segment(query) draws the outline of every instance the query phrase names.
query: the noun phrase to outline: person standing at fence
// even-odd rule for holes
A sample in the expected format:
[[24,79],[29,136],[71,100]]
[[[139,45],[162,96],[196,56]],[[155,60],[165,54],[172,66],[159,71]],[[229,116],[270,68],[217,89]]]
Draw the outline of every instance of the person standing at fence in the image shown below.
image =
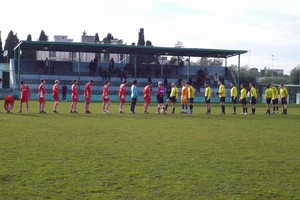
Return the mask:
[[257,92],[253,84],[254,83],[250,83],[249,85],[250,89],[251,103],[252,108],[252,112],[249,114],[254,115],[255,115],[256,108],[257,98]]
[[280,87],[280,95],[282,106],[283,112],[281,114],[287,115],[287,104],[288,92],[286,88],[285,89],[284,84],[281,84]]
[[218,89],[217,96],[218,94],[220,99],[221,113],[219,114],[224,115],[225,115],[225,98],[226,94],[225,87],[223,81],[219,80],[218,83],[219,87],[219,91]]
[[68,87],[64,84],[62,87],[62,101],[66,101],[66,96]]
[[131,102],[130,113],[132,114],[136,114],[135,112],[135,108],[138,96],[138,93],[137,80],[134,80],[132,85],[131,88]]
[[87,83],[86,84],[84,88],[84,94],[85,104],[84,108],[85,110],[85,114],[91,114],[90,110],[89,112],[89,107],[91,99],[92,91],[93,80],[91,80]]
[[28,101],[30,97],[30,89],[28,85],[24,83],[23,79],[20,83],[21,84],[20,87],[21,94],[20,95],[20,102],[19,113],[23,112],[22,111],[22,106],[24,102],[26,105],[26,113],[28,113]]
[[211,90],[209,82],[205,82],[205,102],[207,110],[208,111],[204,114],[211,114],[211,107],[210,102],[211,94]]
[[233,113],[230,114],[235,115],[236,115],[236,111],[237,95],[237,87],[236,89],[235,83],[231,82],[230,86],[231,84],[230,96],[231,94],[231,101],[233,109]]
[[70,113],[75,113],[75,114],[77,113],[76,108],[77,110],[78,96],[78,91],[77,84],[77,80],[73,80],[71,90],[72,88],[72,93],[71,98],[72,96],[72,101],[70,109]]
[[150,105],[151,101],[151,86],[152,86],[151,82],[148,82],[147,86],[145,86],[143,90],[144,98],[144,113],[147,113],[148,115],[148,106]]
[[126,100],[126,88],[127,82],[125,79],[121,85],[120,84],[119,92],[118,96],[120,101],[119,109],[119,113],[122,114],[126,114],[123,111],[123,106]]
[[247,91],[244,85],[244,83],[241,83],[240,86],[241,91],[240,92],[240,97],[239,101],[240,101],[242,105],[243,111],[241,114],[243,115],[247,115]]
[[39,107],[39,113],[47,113],[44,110],[45,104],[46,102],[45,97],[46,93],[45,86],[46,81],[43,79],[41,79],[40,84],[38,89],[38,93]]
[[106,80],[105,85],[103,87],[102,99],[103,103],[102,107],[103,111],[104,115],[105,114],[109,113],[108,109],[111,103],[109,96],[109,89],[110,81],[108,80]]

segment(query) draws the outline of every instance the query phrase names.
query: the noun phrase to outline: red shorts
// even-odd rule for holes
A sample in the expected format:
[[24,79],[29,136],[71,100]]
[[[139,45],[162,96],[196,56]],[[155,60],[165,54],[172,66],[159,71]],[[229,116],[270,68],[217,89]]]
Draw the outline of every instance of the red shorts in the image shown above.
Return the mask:
[[104,96],[102,99],[104,103],[110,102],[110,98],[108,97],[105,98]]
[[28,102],[29,98],[27,97],[22,97],[20,100],[21,103]]
[[39,101],[39,103],[45,103],[45,98],[43,97],[38,99]]
[[121,103],[125,103],[125,98],[119,98],[120,102]]
[[78,97],[72,97],[72,101],[74,102],[78,102]]
[[150,104],[151,100],[150,97],[146,97],[145,99],[144,97],[144,103]]
[[54,102],[55,101],[59,101],[59,96],[53,95]]

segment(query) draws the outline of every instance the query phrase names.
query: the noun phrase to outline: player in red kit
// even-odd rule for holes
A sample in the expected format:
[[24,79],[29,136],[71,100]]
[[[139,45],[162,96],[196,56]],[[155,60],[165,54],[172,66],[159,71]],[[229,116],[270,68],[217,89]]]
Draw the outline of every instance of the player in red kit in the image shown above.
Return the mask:
[[126,88],[127,82],[125,79],[121,85],[120,85],[118,97],[119,97],[120,103],[119,110],[120,114],[125,114],[123,111],[123,104],[125,103],[126,97]]
[[149,105],[151,101],[151,86],[152,86],[151,82],[148,82],[147,86],[145,86],[143,90],[144,98],[144,113],[148,113],[148,111],[147,110]]
[[77,84],[77,80],[73,80],[73,83],[71,88],[72,90],[72,101],[70,109],[70,113],[77,113],[76,108],[77,108],[78,98],[78,91]]
[[4,109],[6,110],[7,114],[11,114],[12,113],[11,111],[14,106],[14,98],[11,96],[5,96],[4,101]]
[[19,113],[23,112],[22,111],[22,104],[25,103],[26,105],[26,113],[28,113],[28,101],[30,97],[30,89],[28,85],[23,82],[25,81],[21,81],[20,84],[21,84],[20,87],[20,102]]
[[59,103],[59,82],[60,84],[59,80],[55,80],[55,84],[53,86],[52,91],[52,95],[54,100],[53,111],[55,113],[57,113],[57,107]]
[[92,90],[93,80],[91,80],[85,85],[84,89],[84,93],[85,105],[85,114],[90,114],[91,112],[90,113],[89,109],[90,99],[91,101]]
[[45,94],[46,96],[45,86],[44,86],[46,82],[44,79],[41,79],[40,84],[38,89],[38,93],[39,107],[39,113],[47,113],[44,111],[45,101]]
[[109,96],[109,88],[110,82],[108,79],[105,83],[104,87],[103,88],[103,92],[102,97],[103,103],[102,110],[103,108],[103,113],[109,113],[108,109],[110,105],[111,102]]

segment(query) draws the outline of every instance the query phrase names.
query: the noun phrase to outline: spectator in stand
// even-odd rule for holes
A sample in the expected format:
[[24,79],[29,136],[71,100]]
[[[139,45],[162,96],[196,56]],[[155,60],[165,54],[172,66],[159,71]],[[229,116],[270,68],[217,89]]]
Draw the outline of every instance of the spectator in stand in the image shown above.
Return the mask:
[[97,71],[98,65],[98,60],[95,56],[94,61],[92,73],[92,76],[95,76]]
[[50,63],[48,59],[49,58],[46,58],[45,63],[45,74],[48,74],[50,67]]
[[88,66],[89,68],[89,76],[92,76],[93,75],[94,63],[94,62],[95,61],[91,60]]
[[50,74],[53,75],[54,73],[55,68],[53,64],[51,64],[50,67]]
[[66,101],[66,96],[68,87],[67,87],[65,83],[62,87],[62,101]]
[[214,87],[217,87],[218,85],[219,75],[218,77],[217,73],[215,73],[214,78]]
[[45,71],[44,67],[44,63],[42,59],[41,59],[38,64],[38,68],[40,76],[42,73],[43,75]]
[[107,73],[108,77],[107,77],[109,81],[111,76],[111,75],[114,71],[114,60],[112,57],[109,62],[108,71],[108,75]]
[[210,83],[210,79],[208,70],[207,69],[206,67],[204,71],[205,81],[206,83]]

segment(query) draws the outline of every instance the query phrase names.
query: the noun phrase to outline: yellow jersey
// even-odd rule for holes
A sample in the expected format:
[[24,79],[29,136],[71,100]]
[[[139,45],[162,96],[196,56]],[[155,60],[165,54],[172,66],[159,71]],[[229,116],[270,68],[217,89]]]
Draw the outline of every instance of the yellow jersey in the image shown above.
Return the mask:
[[170,97],[175,97],[177,100],[178,96],[178,89],[175,85],[174,87],[172,87],[170,95]]
[[234,85],[231,89],[230,94],[231,92],[231,97],[232,97],[236,98],[237,96],[237,89]]
[[257,93],[255,88],[253,87],[251,87],[250,92],[251,97],[255,97],[253,98],[257,99]]
[[211,96],[211,89],[208,85],[208,87],[206,87],[205,92],[205,96],[207,100],[209,100]]
[[219,97],[225,97],[226,96],[225,93],[225,87],[222,83],[219,87],[219,92],[218,90],[219,94]]
[[193,87],[193,86],[190,85],[188,88],[188,96],[189,100],[190,98],[194,98],[195,90]]
[[285,87],[281,87],[283,88],[280,88],[280,97],[282,98],[286,98],[288,96],[288,92],[286,88]]
[[277,88],[273,86],[272,88],[271,86],[272,94],[272,100],[277,99],[278,99],[278,92]]
[[240,100],[246,99],[247,95],[247,92],[245,88],[243,88],[242,90],[241,88],[241,93]]
[[267,88],[265,92],[265,99],[273,98],[272,97],[272,89],[271,88]]

